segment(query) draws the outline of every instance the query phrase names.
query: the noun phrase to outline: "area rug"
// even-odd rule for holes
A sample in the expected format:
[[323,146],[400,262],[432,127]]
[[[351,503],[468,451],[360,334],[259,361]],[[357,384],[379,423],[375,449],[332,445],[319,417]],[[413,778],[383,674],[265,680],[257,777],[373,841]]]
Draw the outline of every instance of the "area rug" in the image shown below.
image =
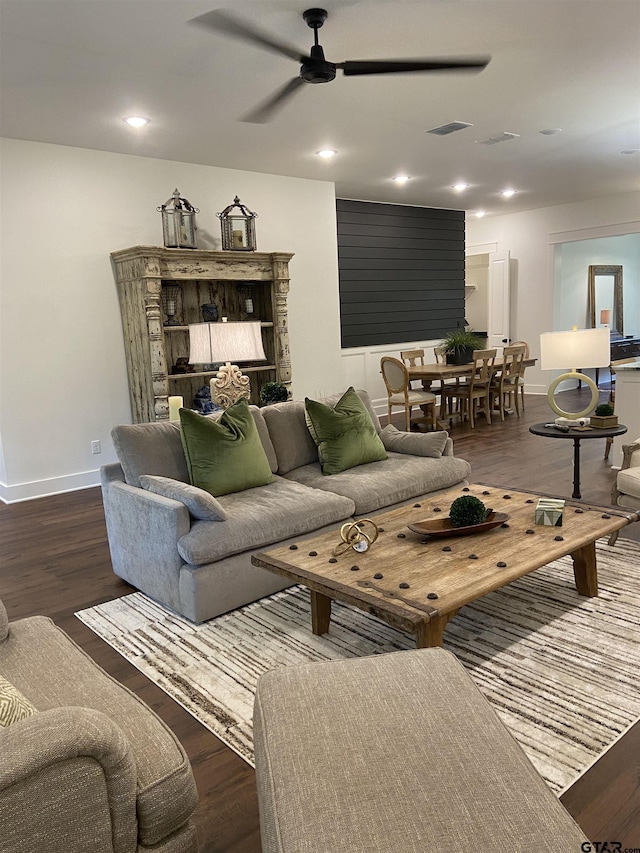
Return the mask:
[[[444,646],[457,655],[550,787],[559,795],[640,717],[640,694],[636,686],[640,663],[640,544],[622,539],[611,549],[603,538],[597,544],[599,597],[590,599],[577,596],[570,557],[562,558],[462,609],[445,629]],[[355,609],[334,602],[329,634],[317,638],[311,632],[309,593],[304,588],[296,586],[198,626],[177,616],[138,592],[77,613],[82,621],[242,757],[253,765],[252,710],[257,677],[272,668],[304,662],[386,653],[415,647],[414,639]]]

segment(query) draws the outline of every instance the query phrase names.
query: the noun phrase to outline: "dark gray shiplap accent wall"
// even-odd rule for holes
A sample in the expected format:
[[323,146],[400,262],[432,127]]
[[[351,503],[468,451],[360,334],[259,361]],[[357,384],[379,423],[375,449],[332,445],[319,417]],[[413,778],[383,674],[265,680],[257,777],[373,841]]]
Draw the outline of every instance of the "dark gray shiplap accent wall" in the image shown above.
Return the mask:
[[443,210],[337,199],[338,253],[342,348],[440,338],[449,331],[463,325],[464,318],[465,234],[465,216],[463,211]]

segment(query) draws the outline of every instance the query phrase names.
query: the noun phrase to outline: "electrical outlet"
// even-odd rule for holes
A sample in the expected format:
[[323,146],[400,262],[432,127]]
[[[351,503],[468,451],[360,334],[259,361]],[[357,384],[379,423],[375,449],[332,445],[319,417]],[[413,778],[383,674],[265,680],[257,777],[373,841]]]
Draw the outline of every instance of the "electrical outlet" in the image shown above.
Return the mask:
[[91,450],[92,454],[100,454],[101,452],[101,445],[100,440],[95,440],[91,441]]

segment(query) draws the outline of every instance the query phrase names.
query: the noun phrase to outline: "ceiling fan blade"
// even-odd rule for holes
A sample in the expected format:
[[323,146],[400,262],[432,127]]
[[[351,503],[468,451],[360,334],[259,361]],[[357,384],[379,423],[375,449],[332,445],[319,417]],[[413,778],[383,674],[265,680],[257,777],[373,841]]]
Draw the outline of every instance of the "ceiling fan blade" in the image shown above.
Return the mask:
[[278,40],[266,32],[245,21],[219,10],[214,10],[190,20],[188,23],[245,41],[249,42],[276,53],[301,62],[307,58],[307,54],[292,46]]
[[300,77],[295,77],[289,81],[274,94],[265,100],[239,120],[250,123],[266,123],[278,108],[279,108],[304,84],[304,80]]
[[490,57],[475,57],[477,58],[455,59],[457,58],[422,60],[390,60],[348,61],[336,64],[336,67],[341,68],[345,76],[411,72],[456,71],[480,71],[487,66],[490,61]]

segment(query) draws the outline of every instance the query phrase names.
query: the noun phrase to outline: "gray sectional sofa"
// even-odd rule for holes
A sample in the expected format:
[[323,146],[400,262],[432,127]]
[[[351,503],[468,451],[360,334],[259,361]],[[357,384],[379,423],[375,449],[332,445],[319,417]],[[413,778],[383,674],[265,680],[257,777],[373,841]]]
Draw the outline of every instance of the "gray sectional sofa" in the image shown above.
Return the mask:
[[[381,425],[365,391],[359,391],[387,452],[387,458],[328,476],[322,474],[317,448],[306,425],[304,402],[294,401],[251,409],[274,479],[273,483],[218,497],[220,512],[217,520],[201,509],[197,490],[190,485],[178,424],[167,421],[114,427],[112,435],[120,463],[104,466],[101,471],[104,506],[113,568],[116,574],[163,605],[193,621],[202,622],[291,585],[289,581],[250,565],[251,554],[277,543],[294,543],[302,538],[339,527],[346,520],[376,512],[455,485],[469,477],[470,464],[453,456],[453,443],[446,433],[409,434]],[[326,404],[335,405],[341,395],[324,398]]]

